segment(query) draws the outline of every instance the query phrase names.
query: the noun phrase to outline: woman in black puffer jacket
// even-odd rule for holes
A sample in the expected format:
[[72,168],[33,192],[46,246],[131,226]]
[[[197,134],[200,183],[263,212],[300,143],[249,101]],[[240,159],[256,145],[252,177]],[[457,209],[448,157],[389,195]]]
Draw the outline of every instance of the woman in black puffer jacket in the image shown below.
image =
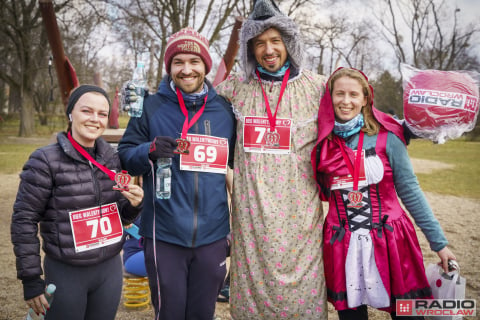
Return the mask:
[[[112,179],[115,175],[112,171],[121,172],[120,162],[115,150],[100,137],[106,128],[110,106],[108,97],[104,90],[94,86],[84,85],[75,89],[70,96],[67,112],[70,121],[68,133],[58,133],[57,143],[39,149],[33,152],[23,169],[12,218],[11,235],[16,257],[17,277],[22,280],[25,300],[37,313],[43,313],[48,307],[47,319],[114,319],[120,299],[122,286],[122,266],[120,254],[123,245],[122,224],[132,223],[139,213],[144,191],[138,185],[131,185],[119,190],[112,188],[117,185]],[[45,283],[52,283],[56,285],[55,299],[49,307],[44,295]],[[45,254],[44,262],[45,280],[41,279],[42,271],[38,225],[42,241],[42,248]]]

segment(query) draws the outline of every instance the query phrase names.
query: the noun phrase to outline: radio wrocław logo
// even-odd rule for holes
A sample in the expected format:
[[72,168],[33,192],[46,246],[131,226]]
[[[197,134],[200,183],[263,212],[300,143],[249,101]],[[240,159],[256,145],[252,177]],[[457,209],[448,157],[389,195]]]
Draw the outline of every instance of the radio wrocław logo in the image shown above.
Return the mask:
[[462,316],[476,316],[476,301],[473,299],[420,299],[416,300],[410,299],[397,299],[396,304],[397,316]]

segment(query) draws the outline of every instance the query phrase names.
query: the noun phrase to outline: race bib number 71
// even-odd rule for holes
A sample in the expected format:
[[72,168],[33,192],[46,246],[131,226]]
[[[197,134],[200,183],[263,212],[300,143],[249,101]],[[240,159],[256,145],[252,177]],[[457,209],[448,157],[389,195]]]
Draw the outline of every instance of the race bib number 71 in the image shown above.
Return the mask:
[[247,116],[245,117],[243,135],[243,145],[245,152],[269,153],[276,154],[290,154],[290,144],[292,120],[290,119],[276,119],[275,128],[274,132],[270,130],[270,123],[268,118]]

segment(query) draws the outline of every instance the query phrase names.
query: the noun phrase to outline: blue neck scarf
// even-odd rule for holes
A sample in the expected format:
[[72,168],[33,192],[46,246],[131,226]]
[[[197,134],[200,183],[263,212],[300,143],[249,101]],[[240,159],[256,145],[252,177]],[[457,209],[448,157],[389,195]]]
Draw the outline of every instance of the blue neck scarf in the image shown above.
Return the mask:
[[[191,101],[189,102],[195,101],[200,98],[203,98],[208,92],[208,87],[206,83],[204,83],[202,91],[198,93],[192,93],[188,94],[184,92],[180,89],[180,91],[185,101]],[[173,81],[174,80],[170,81],[170,86],[173,91],[176,92],[176,87]]]
[[276,77],[283,76],[288,68],[290,67],[290,63],[288,59],[283,66],[278,70],[275,72],[270,72],[266,70],[261,66],[258,63],[257,66],[256,65],[257,69],[260,73],[268,74],[268,75]]
[[341,137],[344,138],[348,137],[357,133],[360,131],[364,124],[363,114],[361,113],[360,113],[352,119],[345,123],[340,123],[336,121],[334,127],[333,131],[336,135]]

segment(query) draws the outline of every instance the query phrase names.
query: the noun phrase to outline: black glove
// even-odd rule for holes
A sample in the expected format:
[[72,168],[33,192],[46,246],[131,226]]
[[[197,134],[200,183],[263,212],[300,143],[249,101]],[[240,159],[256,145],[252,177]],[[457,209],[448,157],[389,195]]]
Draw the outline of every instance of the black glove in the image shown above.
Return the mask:
[[[122,110],[124,111],[128,111],[131,102],[135,102],[138,98],[135,90],[136,88],[134,84],[130,81],[127,81],[122,88],[121,93],[122,91]],[[144,88],[144,97],[147,97],[149,94],[148,88]]]
[[177,142],[172,138],[168,136],[157,136],[150,145],[149,151],[149,155],[150,160],[155,161],[160,158],[173,158],[174,156],[173,150],[178,146]]

